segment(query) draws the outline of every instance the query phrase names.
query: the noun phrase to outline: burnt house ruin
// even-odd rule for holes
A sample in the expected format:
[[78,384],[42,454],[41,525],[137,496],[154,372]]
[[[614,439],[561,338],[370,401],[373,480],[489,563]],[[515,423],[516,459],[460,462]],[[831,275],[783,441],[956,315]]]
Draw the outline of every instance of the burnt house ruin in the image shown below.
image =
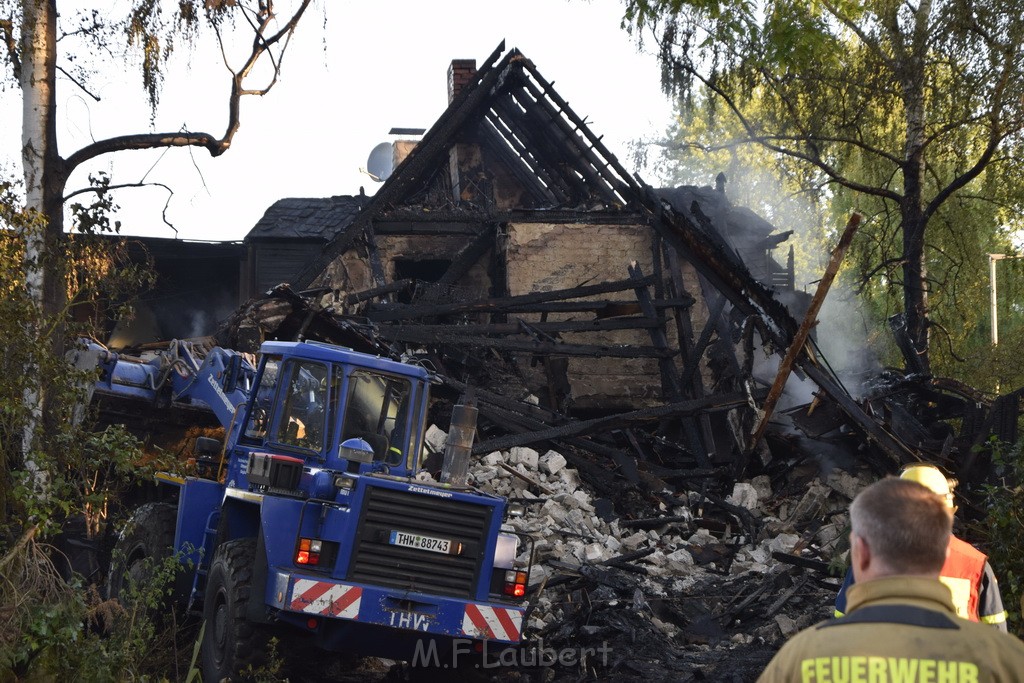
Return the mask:
[[[753,471],[772,471],[781,477],[797,463],[842,450],[846,462],[866,464],[880,474],[914,460],[931,460],[959,473],[978,464],[976,445],[1016,414],[1016,394],[993,402],[951,382],[899,372],[878,377],[868,386],[848,390],[813,346],[814,315],[828,287],[813,296],[794,290],[793,256],[775,257],[790,235],[728,200],[723,175],[710,187],[652,188],[625,169],[524,54],[501,46],[479,67],[471,60],[453,60],[448,73],[449,107],[428,131],[394,130],[408,137],[383,150],[394,162],[376,195],[282,200],[272,205],[246,238],[249,287],[256,291],[287,282],[235,314],[222,334],[229,345],[252,348],[263,338],[319,338],[386,355],[417,359],[435,370],[449,397],[471,390],[482,411],[477,453],[541,443],[582,454],[572,463],[611,490],[623,483],[655,489],[668,483],[708,491]],[[789,375],[813,382],[814,401],[793,407],[778,402]],[[839,268],[839,247],[829,269]]]
[[[472,60],[453,60],[448,75],[450,107],[407,153],[374,196],[281,200],[272,206],[246,239],[255,288],[287,280],[294,290],[315,290],[320,308],[335,316],[368,321],[374,338],[393,352],[422,354],[444,376],[496,392],[508,400],[535,402],[543,424],[556,425],[569,415],[596,418],[611,413],[656,411],[651,418],[687,413],[686,450],[704,466],[746,448],[736,427],[753,415],[748,404],[763,390],[744,377],[743,341],[732,339],[733,317],[767,313],[782,323],[766,334],[781,345],[796,326],[787,310],[774,299],[771,290],[793,290],[792,261],[780,265],[769,254],[786,237],[748,211],[729,205],[721,178],[717,187],[655,191],[627,171],[522,53],[501,47],[477,70]],[[288,277],[296,262],[284,246],[316,256]]]

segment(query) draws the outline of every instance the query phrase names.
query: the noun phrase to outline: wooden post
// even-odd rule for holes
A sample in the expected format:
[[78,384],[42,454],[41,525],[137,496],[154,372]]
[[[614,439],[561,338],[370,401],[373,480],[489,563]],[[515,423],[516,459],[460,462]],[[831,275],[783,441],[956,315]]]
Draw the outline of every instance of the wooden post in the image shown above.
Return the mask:
[[817,316],[848,248],[861,221],[861,215],[853,212],[836,247],[833,251],[829,262],[809,306],[806,316],[797,331],[780,365],[778,373],[763,406],[763,413],[751,436],[747,449],[751,453],[763,435],[776,404],[781,395],[795,360],[804,347],[811,330],[817,323]]

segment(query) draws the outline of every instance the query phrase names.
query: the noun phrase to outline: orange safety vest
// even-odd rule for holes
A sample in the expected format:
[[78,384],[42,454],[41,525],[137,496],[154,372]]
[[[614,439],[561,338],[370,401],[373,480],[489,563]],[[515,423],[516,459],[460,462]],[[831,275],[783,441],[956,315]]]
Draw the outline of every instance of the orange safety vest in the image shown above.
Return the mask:
[[940,575],[939,580],[948,587],[952,595],[952,600],[958,616],[977,622],[979,618],[979,590],[987,558],[985,554],[955,536],[951,536],[949,544],[949,553]]

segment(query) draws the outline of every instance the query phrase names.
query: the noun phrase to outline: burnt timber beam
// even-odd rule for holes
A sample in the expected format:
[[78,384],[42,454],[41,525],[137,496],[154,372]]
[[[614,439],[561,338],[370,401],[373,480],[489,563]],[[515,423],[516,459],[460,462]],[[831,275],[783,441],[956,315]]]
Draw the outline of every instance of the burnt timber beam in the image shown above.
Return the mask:
[[[590,332],[631,329],[644,329],[664,325],[667,321],[666,317],[650,318],[638,316],[589,320],[577,320],[529,323],[531,328],[540,332],[552,334],[575,332]],[[454,327],[449,324],[413,324],[409,325],[395,324],[384,325],[379,328],[380,335],[386,337],[392,334],[400,335],[409,330],[434,335],[440,340],[454,332],[465,334],[496,334],[505,335],[526,334],[518,322],[498,323],[465,324]]]
[[807,356],[797,358],[796,363],[842,410],[867,437],[871,441],[876,444],[889,460],[890,469],[895,469],[908,462],[922,459],[916,453],[872,419],[838,383]]
[[699,411],[719,412],[747,406],[748,396],[741,392],[711,396],[703,399],[683,401],[595,419],[579,421],[526,433],[500,437],[482,442],[473,447],[473,454],[490,452],[542,441],[550,441],[619,429],[668,417],[677,417],[693,414]]
[[804,318],[780,364],[778,372],[763,406],[759,421],[752,432],[748,444],[748,452],[752,452],[762,437],[778,400],[781,396],[792,367],[798,355],[803,352],[812,328],[818,323],[817,316],[821,307],[861,221],[861,214],[853,213],[850,217],[843,233],[831,256]]
[[[667,355],[659,356],[659,366],[661,377],[663,394],[672,401],[678,401],[682,399],[682,393],[676,368],[671,356]],[[644,315],[653,320],[658,316],[646,286],[639,286],[634,290]],[[668,352],[669,346],[664,329],[658,327],[649,329],[649,334],[654,348]],[[643,280],[642,270],[637,262],[633,261],[628,267],[630,278],[637,282]]]
[[[365,223],[364,233],[367,245],[368,259],[374,286],[379,289],[387,284],[385,276],[383,264],[380,257],[373,222],[372,220]],[[391,295],[386,295],[389,300]]]
[[[528,117],[532,118],[532,125],[519,126],[514,132],[524,143],[536,165],[533,169],[555,184],[551,187],[564,197],[562,203],[575,202],[590,195],[587,182],[573,173],[557,172],[559,158],[553,161],[550,157],[550,150],[561,147],[556,140],[545,139],[546,127],[543,120],[544,116],[538,111],[537,104],[520,94],[517,98],[515,93],[509,91],[507,100],[497,100],[493,107],[502,117],[511,119],[523,117],[519,110],[525,110]],[[544,152],[549,152],[547,157],[537,155]]]
[[433,222],[421,221],[376,221],[376,232],[381,235],[439,236],[448,235],[464,235],[477,236],[481,234],[481,228],[479,223],[464,223],[448,221],[437,221]]
[[619,163],[617,159],[603,144],[598,137],[594,135],[589,126],[570,108],[568,103],[553,89],[552,84],[541,75],[530,60],[522,60],[522,64],[533,79],[541,86],[543,93],[557,105],[565,116],[575,127],[575,131],[588,143],[595,154],[599,154],[604,159],[596,159],[595,164],[597,168],[614,171],[614,177],[608,181],[616,191],[625,197],[629,196],[628,192],[634,193],[642,198],[645,185],[637,180]]
[[[429,306],[409,305],[389,311],[379,310],[377,320],[392,320],[410,317],[414,318],[429,315],[442,315],[472,312],[487,312],[508,309],[520,306],[593,296],[601,294],[629,290],[639,285],[632,279],[579,287],[541,292],[533,292],[523,295],[495,298],[471,302],[433,305]],[[649,277],[644,279],[645,284],[650,284],[653,278]]]
[[752,277],[746,267],[730,256],[721,247],[720,240],[708,239],[708,233],[698,225],[691,213],[678,211],[655,194],[648,185],[645,207],[650,213],[651,225],[662,234],[666,241],[738,309],[748,315],[759,315],[767,321],[771,337],[777,348],[787,348],[797,328],[797,324],[783,305],[774,298],[769,290]]
[[[680,379],[683,390],[689,389],[693,398],[703,398],[705,394],[703,378],[698,369],[703,350],[698,354],[695,350],[692,322],[688,310],[678,309],[674,317],[677,329],[677,336],[680,347],[684,371]],[[667,262],[672,292],[675,296],[684,295],[688,296],[678,255],[672,247],[664,247],[663,249]],[[711,427],[710,418],[707,414],[701,413],[696,418],[699,425],[701,453],[696,453],[701,460],[710,459],[710,455],[716,452],[714,433]]]
[[[620,477],[624,480],[628,478],[619,467],[610,467],[596,464],[572,452],[572,448],[584,450],[617,463],[624,460],[630,460],[631,456],[623,451],[606,445],[596,443],[585,437],[570,437],[550,442],[600,495],[613,496],[621,493],[621,484],[615,478]],[[515,415],[510,415],[502,408],[482,402],[479,408],[481,415],[510,431],[526,434],[534,433],[546,426],[542,423]],[[473,454],[480,454],[474,449]]]
[[[504,141],[506,145],[494,145],[503,151],[503,156],[514,156],[514,160],[510,160],[510,165],[517,177],[521,175],[530,178],[523,184],[531,188],[541,196],[551,203],[563,203],[568,197],[556,183],[539,162],[517,137],[498,112],[492,112],[485,116],[485,126],[490,125],[489,129],[485,128],[488,134],[498,136]],[[542,184],[537,178],[543,179]]]
[[709,311],[709,315],[698,340],[694,346],[691,356],[693,362],[686,367],[682,382],[684,387],[699,375],[699,362],[705,351],[716,328],[716,324],[724,309],[727,299],[723,296],[719,296]]
[[591,345],[521,340],[452,334],[444,337],[433,334],[418,334],[412,328],[400,333],[390,334],[382,330],[381,336],[390,340],[423,344],[439,344],[479,348],[488,348],[505,351],[536,354],[581,357],[654,358],[670,357],[678,353],[672,349],[631,345]]
[[491,118],[495,116],[492,112],[488,112],[481,124],[482,145],[490,153],[503,160],[519,182],[534,198],[540,204],[553,204],[557,203],[555,196],[549,188],[542,182],[523,156],[523,151],[517,148],[522,144],[513,136],[505,137],[497,123],[503,123],[500,118],[496,121]]
[[[572,170],[568,172],[563,171],[561,175],[580,187],[578,197],[592,197],[599,198],[607,203],[623,203],[612,190],[608,182],[596,173],[589,159],[583,154],[585,147],[580,146],[569,125],[558,111],[528,79],[524,77],[520,79],[519,87],[510,89],[510,94],[536,124],[528,127],[529,132],[547,140],[539,149],[556,152],[546,160],[557,168],[563,167]],[[578,178],[577,173],[583,178]]]
[[[477,387],[472,387],[473,392],[479,401],[491,404],[534,420],[534,424],[545,426],[563,421],[568,418],[556,412],[531,403],[514,399]],[[446,375],[439,375],[438,380],[446,387],[460,394],[464,393],[470,386]]]
[[482,231],[477,237],[469,242],[456,253],[446,271],[437,282],[438,285],[452,285],[465,275],[474,264],[481,259],[494,244],[494,241],[497,225],[489,225],[486,230]]
[[[385,322],[466,313],[485,313],[500,314],[557,312],[561,313],[586,312],[606,318],[637,314],[641,310],[637,301],[619,300],[601,300],[599,301],[559,301],[519,304],[493,304],[489,302],[472,302],[461,304],[395,304],[385,303],[375,304],[365,312],[366,317],[375,322]],[[660,309],[675,308],[691,304],[690,300],[670,300],[653,302],[654,307]]]
[[389,230],[388,226],[392,224],[409,225],[423,225],[435,223],[451,224],[449,230],[467,230],[456,226],[475,226],[474,233],[479,232],[483,224],[498,223],[521,222],[555,224],[559,223],[597,225],[646,225],[646,219],[634,211],[607,209],[582,212],[569,209],[528,209],[518,208],[505,211],[450,209],[434,209],[427,211],[417,208],[398,207],[373,217],[375,225],[381,234]]
[[413,286],[415,280],[407,278],[407,279],[398,280],[381,287],[376,287],[347,295],[344,302],[348,305],[352,305],[387,294],[398,292]]

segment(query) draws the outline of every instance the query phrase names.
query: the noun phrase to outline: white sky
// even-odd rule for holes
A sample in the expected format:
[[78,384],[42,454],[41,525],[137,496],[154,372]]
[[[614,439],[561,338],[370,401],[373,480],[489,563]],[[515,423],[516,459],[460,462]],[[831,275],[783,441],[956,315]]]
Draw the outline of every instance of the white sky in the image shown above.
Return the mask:
[[[360,171],[375,144],[388,140],[391,127],[430,128],[447,106],[447,69],[452,59],[475,59],[480,66],[502,39],[523,52],[628,169],[634,170],[628,149],[630,141],[658,136],[670,124],[671,108],[659,90],[659,68],[653,55],[639,53],[635,41],[620,27],[622,0],[523,0],[491,2],[461,0],[328,1],[308,12],[285,59],[283,78],[266,98],[243,97],[242,124],[231,149],[215,160],[200,148],[117,153],[96,160],[88,169],[111,171],[115,183],[147,181],[166,183],[175,191],[166,214],[181,239],[241,240],[270,204],[281,197],[314,197],[375,192],[379,185]],[[226,73],[213,50],[194,53],[167,76],[160,106],[152,129],[138,71],[114,59],[88,84],[103,100],[97,104],[64,79],[58,90],[58,138],[64,157],[93,139],[147,131],[174,131],[182,127],[221,135],[225,124]],[[152,188],[120,191],[122,233],[174,238],[175,232],[160,220],[167,191]],[[0,150],[6,169],[20,174],[20,90],[0,90],[0,123],[4,130]],[[87,170],[75,173],[67,191],[84,186]],[[91,7],[108,7],[111,3],[87,3]],[[62,12],[72,3],[60,0]]]

